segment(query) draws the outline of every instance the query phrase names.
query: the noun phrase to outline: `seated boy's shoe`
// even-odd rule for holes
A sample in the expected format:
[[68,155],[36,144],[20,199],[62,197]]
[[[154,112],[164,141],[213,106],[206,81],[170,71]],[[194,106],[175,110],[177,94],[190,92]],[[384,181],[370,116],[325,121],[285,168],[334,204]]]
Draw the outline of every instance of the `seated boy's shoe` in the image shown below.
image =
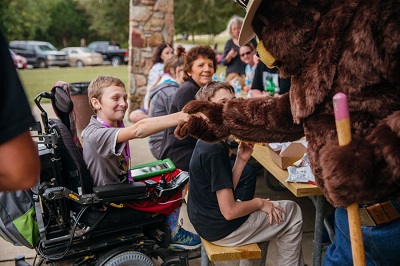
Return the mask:
[[196,234],[187,231],[181,227],[180,227],[176,234],[171,238],[171,243],[169,247],[172,248],[177,249],[181,249],[192,250],[197,248],[201,246],[201,241],[200,237]]

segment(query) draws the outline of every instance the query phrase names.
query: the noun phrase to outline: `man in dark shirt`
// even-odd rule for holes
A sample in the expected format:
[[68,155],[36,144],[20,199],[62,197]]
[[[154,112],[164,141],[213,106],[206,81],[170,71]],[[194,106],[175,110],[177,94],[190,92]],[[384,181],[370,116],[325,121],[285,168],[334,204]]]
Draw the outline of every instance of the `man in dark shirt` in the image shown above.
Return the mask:
[[0,117],[1,121],[0,132],[0,191],[5,191],[23,189],[27,189],[35,185],[39,176],[40,164],[36,147],[32,139],[28,128],[33,125],[35,121],[21,83],[19,79],[9,51],[7,42],[0,31],[0,56],[1,60],[0,67]]
[[264,96],[268,94],[265,91],[265,86],[268,78],[272,78],[274,82],[275,87],[279,87],[279,96],[289,91],[290,87],[290,78],[283,78],[279,77],[277,68],[271,69],[269,68],[260,60],[257,64],[255,71],[253,80],[251,88],[253,97]]

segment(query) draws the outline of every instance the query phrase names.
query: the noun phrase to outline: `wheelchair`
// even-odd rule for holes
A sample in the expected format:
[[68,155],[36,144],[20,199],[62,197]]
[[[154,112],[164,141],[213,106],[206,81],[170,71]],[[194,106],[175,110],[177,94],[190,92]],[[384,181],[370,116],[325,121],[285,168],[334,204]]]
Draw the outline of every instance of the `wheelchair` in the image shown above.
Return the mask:
[[[50,92],[43,92],[36,96],[35,103],[41,112],[41,121],[31,128],[31,134],[38,147],[41,164],[41,170],[39,184],[33,190],[33,196],[40,237],[34,265],[94,265],[98,266],[125,265],[153,265],[154,261],[162,265],[189,265],[189,260],[200,257],[200,248],[193,250],[170,249],[170,230],[165,224],[165,215],[145,212],[127,208],[117,208],[122,203],[146,201],[170,196],[175,193],[180,193],[187,182],[189,177],[187,172],[182,172],[171,181],[161,185],[153,181],[138,182],[110,185],[99,187],[92,187],[90,175],[83,160],[82,151],[74,122],[73,104],[70,97],[68,84],[63,82],[57,82]],[[54,118],[49,119],[41,104],[42,99],[49,99],[59,120]]]

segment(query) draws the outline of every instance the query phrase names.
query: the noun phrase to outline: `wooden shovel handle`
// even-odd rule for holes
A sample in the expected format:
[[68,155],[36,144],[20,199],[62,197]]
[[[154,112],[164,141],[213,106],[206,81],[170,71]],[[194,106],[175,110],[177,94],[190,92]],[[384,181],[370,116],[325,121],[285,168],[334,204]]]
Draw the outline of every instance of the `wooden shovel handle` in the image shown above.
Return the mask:
[[[362,236],[361,225],[358,204],[354,203],[347,207],[349,225],[353,264],[356,266],[366,266],[365,259],[364,246]],[[349,114],[347,99],[346,95],[342,93],[338,93],[334,95],[333,100],[334,112],[339,145],[342,146],[348,145],[351,141],[350,119]]]

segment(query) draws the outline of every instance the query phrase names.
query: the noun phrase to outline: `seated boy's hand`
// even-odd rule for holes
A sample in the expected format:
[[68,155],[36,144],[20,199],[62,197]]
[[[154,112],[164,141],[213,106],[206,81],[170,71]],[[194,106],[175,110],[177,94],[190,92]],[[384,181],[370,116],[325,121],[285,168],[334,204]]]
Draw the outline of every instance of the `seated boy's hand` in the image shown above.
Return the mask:
[[269,218],[269,223],[272,224],[275,220],[275,223],[279,224],[283,219],[282,216],[282,212],[284,212],[284,209],[280,206],[277,204],[275,204],[268,199],[262,199],[263,204],[260,210],[268,214]]
[[237,158],[239,158],[242,160],[247,162],[250,158],[252,154],[254,146],[254,143],[245,142],[240,140],[237,152]]

